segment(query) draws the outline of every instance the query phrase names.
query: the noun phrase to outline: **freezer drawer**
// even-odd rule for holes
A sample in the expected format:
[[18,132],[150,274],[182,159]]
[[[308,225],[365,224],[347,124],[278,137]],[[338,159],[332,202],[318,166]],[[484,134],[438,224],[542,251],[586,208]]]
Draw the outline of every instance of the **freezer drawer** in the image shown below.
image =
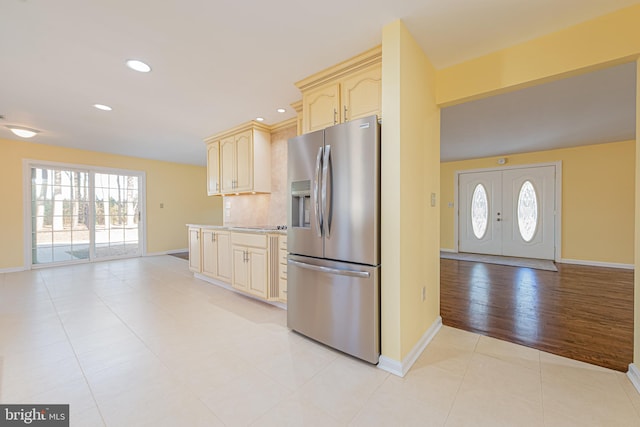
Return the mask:
[[287,268],[288,282],[288,327],[315,340],[373,364],[377,364],[380,352],[380,311],[379,268],[290,255]]

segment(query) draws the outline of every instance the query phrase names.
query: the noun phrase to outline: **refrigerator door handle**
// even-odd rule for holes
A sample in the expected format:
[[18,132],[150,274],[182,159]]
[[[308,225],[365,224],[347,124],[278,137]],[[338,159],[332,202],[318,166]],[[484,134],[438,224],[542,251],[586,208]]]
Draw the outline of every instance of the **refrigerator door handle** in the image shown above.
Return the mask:
[[301,268],[320,272],[330,274],[345,276],[364,278],[370,278],[370,273],[366,271],[348,270],[342,269],[338,269],[310,264],[305,263],[289,259],[289,263],[290,263]]
[[331,152],[331,145],[326,145],[323,162],[322,171],[322,196],[323,224],[325,239],[330,237],[330,231],[331,208],[329,204],[332,194],[327,197],[327,187],[328,179],[329,167]]
[[322,216],[319,200],[319,189],[321,184],[320,179],[320,171],[321,167],[323,147],[319,147],[316,159],[316,166],[315,171],[313,191],[314,196],[314,205],[316,224],[316,231],[317,237],[321,238],[322,236],[323,221]]

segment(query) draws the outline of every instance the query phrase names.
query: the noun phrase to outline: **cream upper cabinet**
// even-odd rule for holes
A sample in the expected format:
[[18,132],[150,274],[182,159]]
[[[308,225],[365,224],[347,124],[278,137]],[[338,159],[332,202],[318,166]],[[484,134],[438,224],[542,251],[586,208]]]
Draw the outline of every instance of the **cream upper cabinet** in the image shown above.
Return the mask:
[[251,191],[253,182],[252,176],[253,174],[252,138],[252,131],[247,131],[234,136],[236,162],[235,160],[236,170],[236,191]]
[[220,149],[220,163],[221,189],[220,193],[227,193],[232,192],[235,188],[235,161],[236,157],[235,152],[235,141],[233,135],[219,141]]
[[207,189],[208,195],[215,195],[220,194],[220,163],[219,140],[207,145]]
[[309,91],[303,94],[303,127],[305,133],[326,128],[340,122],[340,84],[329,84]]
[[380,117],[381,107],[381,99],[382,79],[381,66],[374,66],[367,69],[354,73],[351,77],[345,78],[341,84],[341,98],[343,107],[342,112],[342,122],[376,114]]
[[296,83],[302,94],[302,132],[307,133],[350,120],[376,114],[381,117],[381,96],[382,84],[381,47],[379,46],[362,54]]
[[256,122],[251,122],[220,134],[215,135],[205,140],[209,152],[216,144],[219,146],[218,165],[214,164],[211,154],[208,164],[209,181],[212,181],[211,175],[215,174],[215,168],[219,168],[220,190],[216,194],[229,194],[254,192],[259,193],[268,193],[271,189],[271,168],[270,131],[267,127]]

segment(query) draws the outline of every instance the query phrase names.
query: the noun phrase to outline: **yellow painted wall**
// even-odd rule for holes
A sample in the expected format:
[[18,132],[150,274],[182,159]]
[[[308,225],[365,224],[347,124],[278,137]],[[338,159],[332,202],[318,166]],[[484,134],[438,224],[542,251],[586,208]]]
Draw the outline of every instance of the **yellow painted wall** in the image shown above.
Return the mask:
[[[423,335],[439,316],[439,210],[429,204],[430,197],[415,196],[439,193],[440,183],[439,167],[440,149],[440,111],[435,102],[435,69],[401,21],[397,21],[383,28],[383,83],[382,106],[384,121],[382,140],[382,259],[382,355],[400,362],[414,347]],[[426,301],[421,300],[422,287],[426,287]]]
[[[150,160],[12,140],[0,140],[0,191],[0,269],[19,268],[26,264],[23,258],[24,238],[23,185],[23,159],[134,170],[146,172],[147,219],[147,253],[153,253],[188,248],[186,223],[199,223],[222,224],[222,203],[220,197],[207,197],[206,192],[206,168],[196,166]],[[164,208],[160,209],[159,204],[164,203]]]
[[[634,236],[628,231],[634,229],[634,214],[635,192],[634,184],[635,168],[635,141],[620,142],[503,156],[508,158],[508,163],[504,166],[526,165],[540,163],[562,161],[562,259],[629,264],[634,264]],[[441,163],[441,189],[443,201],[441,205],[441,244],[444,249],[454,249],[454,225],[455,209],[447,207],[449,202],[456,204],[454,193],[456,171],[497,167],[497,157]]]
[[607,66],[635,60],[640,52],[640,4],[638,4],[518,45],[439,70],[437,75],[438,81],[437,95],[438,105],[448,106],[459,102],[532,85],[537,83]]
[[[635,234],[634,244],[635,252],[635,260],[636,273],[634,277],[634,363],[636,368],[640,369],[640,275],[638,271],[640,267],[640,150],[636,148],[635,157],[636,164],[635,175]],[[640,143],[640,59],[638,59],[636,65],[636,137],[635,144],[637,148]]]

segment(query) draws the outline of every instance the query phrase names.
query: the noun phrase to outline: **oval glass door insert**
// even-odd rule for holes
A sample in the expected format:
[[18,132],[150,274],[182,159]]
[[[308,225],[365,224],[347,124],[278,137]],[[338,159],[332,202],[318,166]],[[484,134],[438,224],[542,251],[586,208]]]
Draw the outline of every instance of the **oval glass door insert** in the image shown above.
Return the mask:
[[476,186],[473,192],[471,206],[471,218],[473,233],[477,239],[482,239],[486,233],[488,222],[489,211],[487,193],[484,186],[480,183],[476,185]]
[[538,223],[538,205],[537,194],[533,185],[528,179],[522,185],[518,197],[517,212],[517,216],[519,231],[522,238],[525,242],[530,242],[533,238],[536,232]]

